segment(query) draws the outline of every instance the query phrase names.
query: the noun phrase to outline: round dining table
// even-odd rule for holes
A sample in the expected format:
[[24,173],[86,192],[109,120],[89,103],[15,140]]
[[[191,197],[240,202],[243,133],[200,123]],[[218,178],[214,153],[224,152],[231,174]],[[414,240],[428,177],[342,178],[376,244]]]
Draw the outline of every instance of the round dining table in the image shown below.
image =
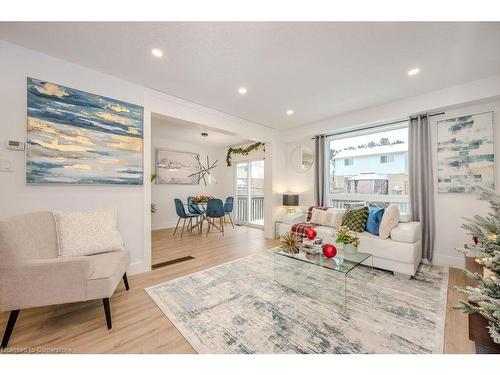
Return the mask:
[[[209,220],[207,216],[206,215],[207,202],[201,202],[199,203],[190,203],[192,204],[184,203],[184,205],[188,208],[188,212],[190,212],[188,207],[192,207],[194,206],[198,208],[200,208],[201,213],[199,216],[201,220],[200,220],[188,230],[191,230],[197,227],[199,227],[199,231],[200,235],[202,234],[203,224],[204,221],[208,221]],[[212,226],[216,228],[220,231],[222,232],[222,228],[220,228],[217,224],[213,223],[211,223]]]

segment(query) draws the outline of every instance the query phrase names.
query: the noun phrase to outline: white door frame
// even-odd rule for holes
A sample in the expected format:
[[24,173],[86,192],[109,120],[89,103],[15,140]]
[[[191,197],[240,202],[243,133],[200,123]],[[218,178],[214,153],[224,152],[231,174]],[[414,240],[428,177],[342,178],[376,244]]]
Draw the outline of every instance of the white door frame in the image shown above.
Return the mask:
[[[262,229],[264,228],[264,225],[254,224],[250,222],[251,208],[251,163],[253,162],[260,161],[264,162],[264,170],[265,168],[265,158],[261,157],[262,158],[251,158],[243,160],[238,161],[234,163],[234,179],[233,183],[234,189],[236,213],[234,218],[235,222],[240,225]],[[238,199],[237,182],[238,178],[237,173],[237,165],[244,163],[248,165],[247,172],[247,222],[237,220],[238,216]],[[265,195],[264,200],[265,202]]]

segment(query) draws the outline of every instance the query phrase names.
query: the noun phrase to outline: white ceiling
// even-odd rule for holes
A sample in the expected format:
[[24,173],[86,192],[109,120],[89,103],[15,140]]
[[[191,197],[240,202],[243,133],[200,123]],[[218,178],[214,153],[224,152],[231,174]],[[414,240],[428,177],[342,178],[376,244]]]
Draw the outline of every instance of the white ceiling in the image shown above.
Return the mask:
[[[181,142],[192,143],[210,147],[222,147],[245,144],[249,141],[232,133],[220,130],[178,119],[170,118],[156,114],[152,114],[152,137],[173,140]],[[207,137],[202,137],[201,134],[203,132],[209,133]]]
[[[318,23],[91,23],[5,23],[0,23],[0,38],[54,56],[250,120],[275,128],[287,128],[309,123],[342,113],[428,92],[500,73],[500,23]],[[412,67],[418,67],[422,70],[418,76],[410,77],[405,73]],[[164,54],[160,60],[151,55],[151,48],[160,48]],[[237,95],[237,90],[241,85],[249,89],[246,96]],[[296,113],[292,116],[286,116],[285,111],[292,107]]]

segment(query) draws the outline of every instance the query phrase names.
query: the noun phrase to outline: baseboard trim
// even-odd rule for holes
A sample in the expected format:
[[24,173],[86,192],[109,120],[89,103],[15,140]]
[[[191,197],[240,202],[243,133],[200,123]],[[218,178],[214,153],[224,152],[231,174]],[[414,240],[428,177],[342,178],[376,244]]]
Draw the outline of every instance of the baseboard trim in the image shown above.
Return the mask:
[[463,269],[465,265],[464,262],[464,257],[462,256],[456,256],[458,257],[446,255],[434,254],[432,261],[432,264],[442,266],[454,267],[455,268]]
[[[158,223],[152,224],[152,230],[158,230],[162,229],[175,228],[177,222],[161,222],[163,223]],[[182,223],[181,224],[182,226]]]

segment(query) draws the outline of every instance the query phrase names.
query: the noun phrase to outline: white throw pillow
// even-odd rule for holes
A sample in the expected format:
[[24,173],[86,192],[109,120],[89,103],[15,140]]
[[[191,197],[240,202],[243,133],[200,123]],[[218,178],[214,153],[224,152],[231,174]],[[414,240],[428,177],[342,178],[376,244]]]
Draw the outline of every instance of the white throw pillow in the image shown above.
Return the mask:
[[337,228],[341,226],[343,217],[345,212],[345,210],[332,209],[328,209],[323,215],[321,225],[330,227],[335,228]]
[[310,223],[315,224],[321,225],[322,224],[323,216],[326,211],[314,208],[313,207],[310,222]]
[[390,235],[391,230],[398,225],[400,216],[399,208],[395,205],[391,204],[385,210],[380,224],[379,231],[379,237],[383,239],[387,239]]
[[123,250],[123,245],[121,235],[118,229],[117,209],[98,209],[98,210],[75,212],[65,212],[55,211],[53,214],[56,224],[58,236],[59,254],[62,257],[81,256]]

